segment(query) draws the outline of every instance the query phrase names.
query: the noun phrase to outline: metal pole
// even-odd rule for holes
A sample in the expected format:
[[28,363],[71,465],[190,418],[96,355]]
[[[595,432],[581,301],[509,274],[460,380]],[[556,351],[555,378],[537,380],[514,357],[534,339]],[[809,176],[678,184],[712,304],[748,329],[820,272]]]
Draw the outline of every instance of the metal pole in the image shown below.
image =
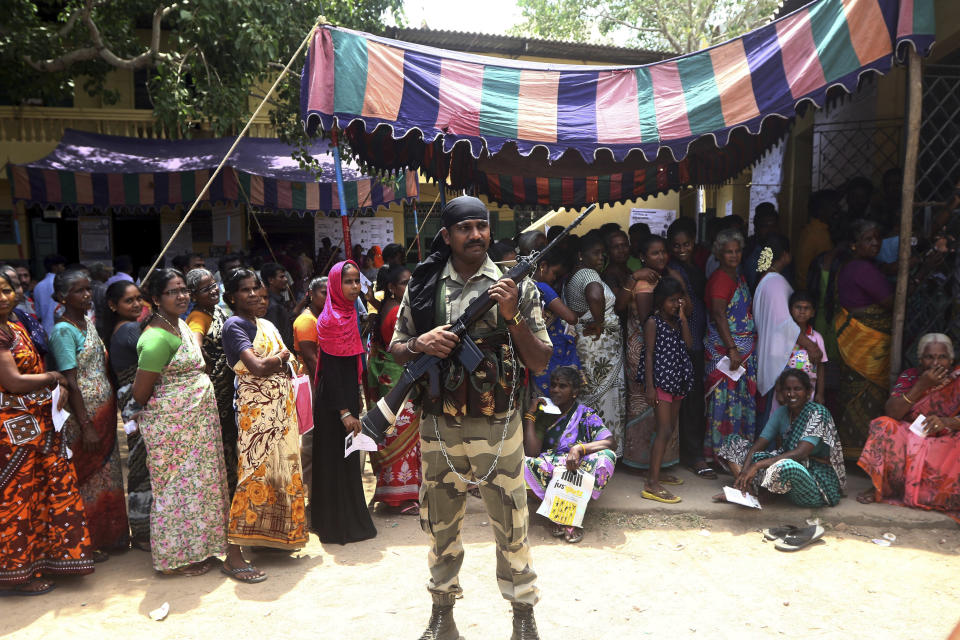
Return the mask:
[[435,148],[437,149],[437,156],[436,165],[441,210],[445,207],[446,201],[445,187],[446,183],[446,178],[442,173],[442,160],[443,156],[442,149],[442,143],[439,139],[435,144]]
[[339,151],[338,138],[338,129],[332,128],[331,133],[335,163],[335,174],[339,204],[342,226],[345,251],[345,257],[349,260],[353,259],[348,215],[343,180],[341,159]]
[[413,206],[413,213],[415,229],[417,230],[415,241],[417,245],[418,257],[418,262],[423,261],[422,250],[422,246],[420,241],[419,230],[418,214],[417,209],[417,203],[418,202],[414,201]]
[[898,266],[893,314],[890,362],[890,382],[894,383],[901,369],[903,349],[903,338],[911,248],[913,213],[913,204],[916,179],[916,171],[922,110],[922,72],[920,55],[913,49],[908,47],[908,74],[907,85],[908,93],[905,158],[904,157],[899,244]]

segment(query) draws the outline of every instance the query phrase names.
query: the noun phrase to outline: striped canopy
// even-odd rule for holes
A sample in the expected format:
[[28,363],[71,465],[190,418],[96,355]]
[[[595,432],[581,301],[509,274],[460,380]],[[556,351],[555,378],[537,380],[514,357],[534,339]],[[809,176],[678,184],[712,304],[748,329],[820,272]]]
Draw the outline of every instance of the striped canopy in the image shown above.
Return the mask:
[[[547,164],[574,150],[588,163],[608,157],[617,162],[643,154],[637,162],[655,163],[662,149],[669,149],[675,161],[684,160],[696,140],[706,137],[717,147],[726,146],[737,128],[756,134],[769,116],[792,117],[804,100],[820,107],[833,85],[853,92],[863,72],[888,72],[902,43],[910,43],[922,54],[928,53],[934,38],[933,0],[815,0],[804,7],[746,35],[702,51],[646,66],[610,67],[543,64],[446,51],[324,25],[315,32],[301,79],[301,106],[306,129],[339,127],[370,134],[383,124],[394,140],[409,136],[430,144],[440,138],[445,154],[463,142],[473,157],[494,156],[507,145],[523,158],[542,148]],[[379,159],[372,153],[362,158],[384,168],[396,168],[395,150],[381,150]]]
[[[45,158],[32,163],[8,166],[14,201],[24,201],[28,205],[70,207],[82,210],[107,209],[147,210],[161,207],[192,204],[216,167],[227,153],[234,139],[164,140],[120,137],[67,130],[57,148]],[[316,142],[310,150],[323,171],[319,177],[302,170],[292,156],[292,148],[275,138],[243,138],[204,198],[211,202],[249,203],[259,210],[301,214],[339,212],[339,198],[334,180],[333,159],[327,141]],[[364,175],[355,167],[345,163],[343,169],[346,204],[349,210],[372,210],[417,197],[419,185],[415,171],[408,171],[384,180]]]

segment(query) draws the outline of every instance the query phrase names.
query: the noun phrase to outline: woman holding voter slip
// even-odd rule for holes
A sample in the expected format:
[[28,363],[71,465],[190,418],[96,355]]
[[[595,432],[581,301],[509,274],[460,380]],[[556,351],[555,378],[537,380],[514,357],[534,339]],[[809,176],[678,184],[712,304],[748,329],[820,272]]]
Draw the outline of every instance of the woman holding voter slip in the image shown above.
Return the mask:
[[[529,489],[542,501],[556,468],[564,468],[571,472],[580,471],[596,476],[590,498],[597,499],[613,473],[616,462],[615,439],[595,411],[576,400],[581,388],[581,375],[575,367],[561,365],[550,374],[550,398],[554,408],[539,398],[536,407],[524,416],[525,478]],[[579,543],[583,537],[583,528],[553,523],[552,533],[553,537],[564,537],[568,543]]]
[[360,389],[363,371],[361,357],[364,351],[359,332],[355,303],[361,292],[359,267],[351,260],[336,263],[329,273],[328,293],[317,323],[317,353],[318,367],[316,397],[314,404],[313,473],[311,503],[311,528],[323,543],[347,544],[375,537],[377,533],[368,510],[362,485],[359,453],[355,451],[345,458],[345,438],[348,433],[360,434]]

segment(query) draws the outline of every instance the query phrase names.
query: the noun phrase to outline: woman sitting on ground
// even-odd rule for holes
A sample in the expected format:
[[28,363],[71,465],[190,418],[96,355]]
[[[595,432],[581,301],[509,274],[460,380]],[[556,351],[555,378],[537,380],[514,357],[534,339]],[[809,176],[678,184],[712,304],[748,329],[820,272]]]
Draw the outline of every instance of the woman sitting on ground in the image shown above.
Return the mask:
[[[810,400],[813,390],[809,376],[801,370],[788,369],[780,375],[776,385],[784,397],[784,404],[773,413],[753,447],[743,436],[733,435],[726,439],[716,455],[736,478],[734,488],[761,497],[760,488],[775,494],[784,494],[795,505],[809,507],[835,506],[842,497],[846,481],[841,447],[832,416],[826,407]],[[783,447],[770,451],[766,450],[780,436]],[[723,502],[723,493],[713,499]]]
[[[960,523],[960,387],[960,368],[954,368],[954,346],[946,335],[933,333],[923,336],[919,342],[919,366],[903,371],[885,405],[885,415],[872,421],[867,442],[857,464],[870,475],[873,486],[856,498],[862,503],[882,502],[945,512]],[[920,416],[925,416],[925,437],[912,433],[909,426]]]
[[[529,489],[542,501],[556,466],[563,465],[570,471],[578,470],[596,475],[592,498],[597,499],[612,475],[616,461],[614,437],[594,410],[577,401],[581,380],[579,370],[570,366],[562,366],[552,371],[550,379],[550,400],[560,409],[560,415],[543,412],[543,399],[524,418],[525,478]],[[583,538],[583,528],[554,525],[553,536],[565,538],[567,542],[576,543]]]

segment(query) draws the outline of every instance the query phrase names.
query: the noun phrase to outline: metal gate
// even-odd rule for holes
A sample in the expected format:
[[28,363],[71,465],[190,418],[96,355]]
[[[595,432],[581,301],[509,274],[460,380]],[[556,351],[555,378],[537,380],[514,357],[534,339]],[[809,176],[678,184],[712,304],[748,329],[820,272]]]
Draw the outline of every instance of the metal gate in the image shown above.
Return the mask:
[[918,179],[915,199],[919,202],[941,202],[949,198],[960,175],[960,105],[960,65],[932,65],[925,68],[923,78],[923,116],[920,134],[917,170]]

